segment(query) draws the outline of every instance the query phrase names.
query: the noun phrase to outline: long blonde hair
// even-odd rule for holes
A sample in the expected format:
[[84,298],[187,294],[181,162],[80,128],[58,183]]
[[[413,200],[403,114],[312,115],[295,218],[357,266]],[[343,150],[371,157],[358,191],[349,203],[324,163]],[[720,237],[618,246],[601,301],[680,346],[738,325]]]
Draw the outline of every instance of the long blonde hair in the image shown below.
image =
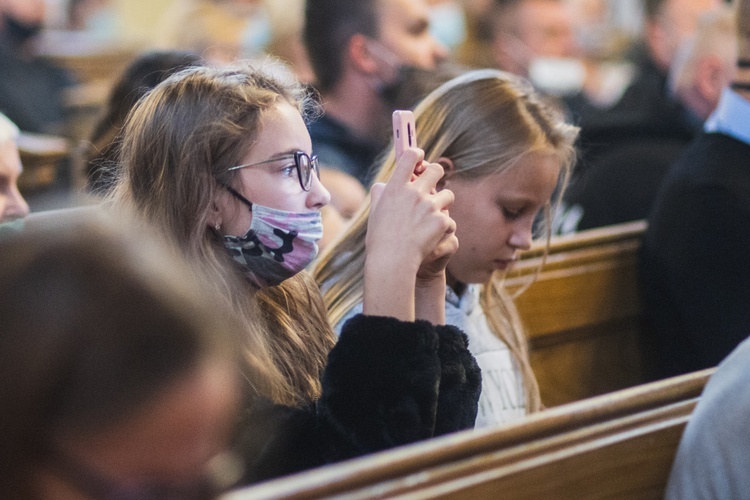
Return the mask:
[[[554,200],[550,200],[545,208],[545,231],[549,240],[552,205],[558,203],[568,179],[575,156],[574,144],[578,131],[577,127],[566,124],[557,111],[543,102],[526,81],[498,70],[478,70],[468,72],[443,84],[428,95],[415,109],[418,144],[424,149],[426,161],[435,162],[441,157],[451,158],[455,168],[454,175],[466,178],[478,178],[507,170],[530,152],[552,153],[558,157],[561,168],[560,183]],[[362,300],[365,244],[370,198],[355,217],[348,229],[318,261],[314,275],[325,291],[324,299],[329,311],[329,320],[335,325]],[[528,411],[537,411],[541,406],[539,389],[529,363],[528,348],[521,321],[512,299],[503,284],[503,275],[497,273],[481,287],[480,302],[492,331],[507,344],[522,372],[526,390]],[[376,180],[382,182],[389,178],[395,166],[395,157],[392,150],[384,160]]]
[[161,84],[141,100],[130,115],[125,126],[121,154],[122,172],[111,197],[115,202],[128,205],[178,243],[199,274],[205,275],[213,290],[237,315],[246,330],[244,352],[250,381],[259,394],[281,404],[298,405],[316,399],[320,393],[320,376],[335,338],[327,320],[319,289],[308,275],[301,273],[277,286],[255,292],[229,257],[221,241],[221,234],[209,226],[209,218],[226,184],[237,188],[235,173],[226,171],[238,163],[253,145],[263,124],[264,113],[283,99],[296,107],[305,116],[312,107],[304,89],[284,67],[268,62],[256,68],[244,63],[222,68],[195,67],[178,73]]

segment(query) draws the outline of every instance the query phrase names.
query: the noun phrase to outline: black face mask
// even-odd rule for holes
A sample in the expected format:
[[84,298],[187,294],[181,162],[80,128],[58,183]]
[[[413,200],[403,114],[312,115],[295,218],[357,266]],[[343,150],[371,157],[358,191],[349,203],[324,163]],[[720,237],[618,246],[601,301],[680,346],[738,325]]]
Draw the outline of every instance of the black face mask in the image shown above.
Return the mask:
[[18,45],[22,44],[39,33],[43,27],[41,22],[29,23],[20,21],[11,16],[6,15],[4,21],[3,37],[7,40]]
[[397,71],[396,76],[393,80],[379,88],[379,94],[384,103],[394,109],[411,109],[432,90],[449,79],[450,76],[460,74],[456,71],[441,70],[440,66],[434,69],[424,69],[409,65],[400,65]]
[[396,71],[396,76],[391,81],[384,83],[378,88],[378,92],[382,101],[395,109],[411,109],[422,96],[418,97],[415,102],[411,102],[415,96],[411,95],[414,93],[413,84],[415,77],[420,73],[428,71],[415,66],[401,65]]

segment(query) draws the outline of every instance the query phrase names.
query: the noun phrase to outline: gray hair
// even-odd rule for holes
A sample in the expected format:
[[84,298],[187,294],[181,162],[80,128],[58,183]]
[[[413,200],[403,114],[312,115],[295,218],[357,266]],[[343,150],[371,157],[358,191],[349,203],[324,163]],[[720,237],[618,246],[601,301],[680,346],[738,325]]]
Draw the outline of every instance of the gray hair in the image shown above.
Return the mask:
[[0,113],[0,144],[10,141],[15,142],[18,138],[20,131],[16,125],[8,118],[4,114]]

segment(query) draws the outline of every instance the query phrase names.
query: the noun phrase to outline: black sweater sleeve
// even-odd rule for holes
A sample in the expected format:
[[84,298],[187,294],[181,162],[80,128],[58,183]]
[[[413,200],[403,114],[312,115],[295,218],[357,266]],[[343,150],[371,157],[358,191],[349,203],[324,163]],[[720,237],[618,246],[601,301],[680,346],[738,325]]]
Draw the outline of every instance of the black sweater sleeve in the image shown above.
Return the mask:
[[245,482],[249,483],[410,443],[474,426],[481,383],[480,370],[467,348],[467,337],[454,327],[434,326],[425,321],[405,322],[392,318],[357,315],[345,324],[338,342],[331,351],[322,381],[322,395],[316,403],[300,408],[289,408],[258,401],[246,412],[237,444],[247,466]]

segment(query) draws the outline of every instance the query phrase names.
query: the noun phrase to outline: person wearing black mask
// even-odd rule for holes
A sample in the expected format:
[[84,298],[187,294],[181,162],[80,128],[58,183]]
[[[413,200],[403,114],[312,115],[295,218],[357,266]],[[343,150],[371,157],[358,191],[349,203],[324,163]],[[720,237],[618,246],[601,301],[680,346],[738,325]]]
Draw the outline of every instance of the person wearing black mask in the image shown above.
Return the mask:
[[310,127],[313,146],[320,159],[323,182],[331,191],[333,205],[337,204],[337,186],[326,184],[327,173],[338,171],[355,178],[366,188],[370,180],[370,167],[389,139],[391,106],[389,100],[409,67],[432,69],[447,56],[447,50],[430,33],[430,10],[427,0],[371,0],[352,2],[348,0],[310,0],[306,3],[304,40],[315,75],[315,87],[320,92],[325,114]]
[[40,58],[34,56],[31,49],[31,42],[42,29],[45,12],[45,0],[0,0],[0,68],[0,111],[9,117],[22,131],[39,133],[62,134],[65,117],[62,99],[62,91],[73,83],[72,77],[65,71]]

